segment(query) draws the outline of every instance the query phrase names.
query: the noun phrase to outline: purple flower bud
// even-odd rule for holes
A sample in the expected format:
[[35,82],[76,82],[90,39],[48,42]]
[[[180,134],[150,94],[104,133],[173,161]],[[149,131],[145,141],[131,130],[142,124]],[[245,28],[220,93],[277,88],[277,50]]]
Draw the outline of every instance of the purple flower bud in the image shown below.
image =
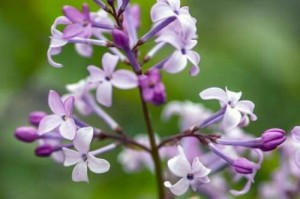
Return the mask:
[[163,104],[166,100],[166,96],[164,84],[161,81],[161,77],[160,72],[158,69],[154,69],[150,71],[149,71],[147,75],[143,76],[140,77],[139,81],[139,85],[142,90],[143,99],[148,102],[150,102],[154,104],[155,105],[159,105]]
[[28,127],[24,126],[22,127],[18,127],[15,132],[15,137],[19,140],[24,142],[28,142],[29,143],[34,141],[38,138],[37,129],[33,127]]
[[127,48],[129,48],[129,38],[127,34],[125,32],[118,29],[113,29],[112,34],[114,44],[124,49]]
[[249,174],[253,173],[254,170],[257,169],[257,165],[254,163],[245,158],[237,158],[233,163],[232,167],[233,166],[235,170],[235,171],[241,174]]
[[36,156],[43,157],[47,157],[51,155],[54,150],[52,146],[48,144],[46,144],[44,145],[38,146],[35,150],[35,152]]
[[270,151],[275,149],[286,140],[285,131],[281,129],[275,128],[271,129],[269,129],[264,132],[261,137],[262,143],[260,149],[264,151]]
[[35,126],[38,126],[41,120],[46,116],[47,116],[47,113],[39,111],[34,111],[36,112],[31,112],[29,115],[29,119],[28,117],[29,123],[30,123]]

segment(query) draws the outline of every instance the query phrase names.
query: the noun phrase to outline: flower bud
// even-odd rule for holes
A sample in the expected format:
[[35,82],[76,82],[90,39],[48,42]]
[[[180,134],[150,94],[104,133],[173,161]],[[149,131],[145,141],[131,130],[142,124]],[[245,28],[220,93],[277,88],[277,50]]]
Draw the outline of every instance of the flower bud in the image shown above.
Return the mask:
[[238,158],[235,160],[234,161],[232,166],[234,167],[235,171],[241,174],[249,174],[253,173],[253,171],[257,168],[256,164],[252,162],[245,158]]
[[29,118],[28,119],[31,124],[35,126],[38,126],[41,120],[46,116],[47,116],[47,113],[40,111],[34,111],[36,112],[32,112],[29,114]]
[[38,138],[37,129],[33,127],[28,127],[24,126],[22,127],[18,127],[15,132],[15,137],[19,140],[24,142],[28,142],[29,143],[34,141]]
[[285,131],[281,129],[275,128],[271,129],[269,129],[264,132],[261,137],[262,141],[262,143],[260,149],[263,151],[270,151],[275,149],[286,140]]
[[43,157],[47,157],[51,155],[53,151],[54,151],[52,146],[47,144],[46,145],[42,145],[37,147],[35,150],[35,152],[36,156]]
[[112,34],[114,44],[122,48],[128,48],[129,46],[129,38],[127,34],[121,30],[117,29],[113,29]]

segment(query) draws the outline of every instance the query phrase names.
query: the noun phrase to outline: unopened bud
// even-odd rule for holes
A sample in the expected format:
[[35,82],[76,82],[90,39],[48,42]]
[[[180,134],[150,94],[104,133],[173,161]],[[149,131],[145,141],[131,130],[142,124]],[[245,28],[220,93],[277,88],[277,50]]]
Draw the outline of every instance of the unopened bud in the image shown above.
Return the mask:
[[286,140],[285,131],[281,129],[275,128],[271,129],[269,129],[264,132],[261,137],[262,141],[262,145],[261,145],[260,149],[264,151],[270,151],[275,149]]
[[42,145],[37,147],[35,150],[35,152],[36,156],[43,157],[47,157],[51,155],[53,151],[54,151],[52,146],[47,144],[46,145]]
[[29,118],[28,119],[30,123],[31,124],[35,126],[38,126],[41,120],[46,116],[47,116],[47,113],[40,111],[34,111],[36,112],[32,112],[29,114]]
[[113,29],[112,34],[114,44],[122,48],[128,48],[129,46],[129,38],[127,34],[121,30],[117,29]]
[[25,142],[29,142],[27,143],[33,142],[38,138],[37,129],[33,127],[29,127],[25,126],[23,127],[18,127],[15,132],[15,137],[19,140]]
[[241,174],[249,174],[253,173],[253,171],[257,168],[256,164],[252,162],[245,158],[238,158],[234,161],[232,166],[234,167],[235,171]]

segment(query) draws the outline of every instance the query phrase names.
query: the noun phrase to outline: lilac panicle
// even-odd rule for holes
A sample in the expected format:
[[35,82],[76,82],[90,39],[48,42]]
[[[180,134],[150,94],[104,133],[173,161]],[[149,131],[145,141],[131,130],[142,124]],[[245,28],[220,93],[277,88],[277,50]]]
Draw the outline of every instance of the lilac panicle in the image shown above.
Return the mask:
[[38,126],[41,120],[46,116],[47,116],[47,113],[40,111],[33,111],[35,112],[31,112],[29,115],[29,118],[28,119],[30,124],[35,125],[33,126]]
[[37,129],[33,127],[22,126],[24,127],[18,127],[15,132],[15,137],[19,140],[25,142],[33,142],[38,138]]

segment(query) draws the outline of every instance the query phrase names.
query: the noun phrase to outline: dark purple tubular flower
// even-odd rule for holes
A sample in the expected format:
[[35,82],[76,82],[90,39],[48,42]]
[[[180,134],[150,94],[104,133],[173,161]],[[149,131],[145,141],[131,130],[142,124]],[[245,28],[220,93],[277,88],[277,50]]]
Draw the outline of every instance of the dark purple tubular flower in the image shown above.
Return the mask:
[[270,151],[275,149],[286,140],[285,131],[281,129],[275,128],[271,129],[269,129],[264,132],[261,137],[262,144],[261,145],[260,149],[263,151]]
[[92,32],[92,26],[90,18],[90,13],[89,8],[87,4],[83,4],[82,9],[82,13],[78,10],[75,8],[71,6],[64,6],[63,8],[63,12],[66,17],[72,22],[71,24],[67,25],[63,32],[63,35],[64,39],[69,39],[78,36],[86,38],[90,37],[90,36]]
[[30,124],[35,125],[33,126],[38,126],[41,120],[46,116],[47,116],[47,113],[40,111],[33,111],[35,112],[31,112],[29,115],[29,118],[28,119]]
[[37,129],[33,127],[21,126],[23,127],[18,127],[15,132],[15,137],[19,140],[25,142],[29,142],[27,143],[33,142],[38,138]]
[[161,78],[160,71],[157,69],[156,69],[149,71],[145,76],[141,76],[139,80],[139,85],[142,90],[143,99],[148,102],[150,102],[157,106],[163,104],[166,100],[166,96],[165,87],[163,83],[161,82]]
[[236,172],[240,173],[241,174],[249,174],[253,173],[254,170],[257,169],[257,165],[254,163],[245,158],[237,158],[233,163],[233,165],[232,165]]
[[48,144],[46,144],[44,145],[38,146],[35,150],[35,152],[36,156],[43,157],[47,157],[51,155],[54,150],[52,146]]

